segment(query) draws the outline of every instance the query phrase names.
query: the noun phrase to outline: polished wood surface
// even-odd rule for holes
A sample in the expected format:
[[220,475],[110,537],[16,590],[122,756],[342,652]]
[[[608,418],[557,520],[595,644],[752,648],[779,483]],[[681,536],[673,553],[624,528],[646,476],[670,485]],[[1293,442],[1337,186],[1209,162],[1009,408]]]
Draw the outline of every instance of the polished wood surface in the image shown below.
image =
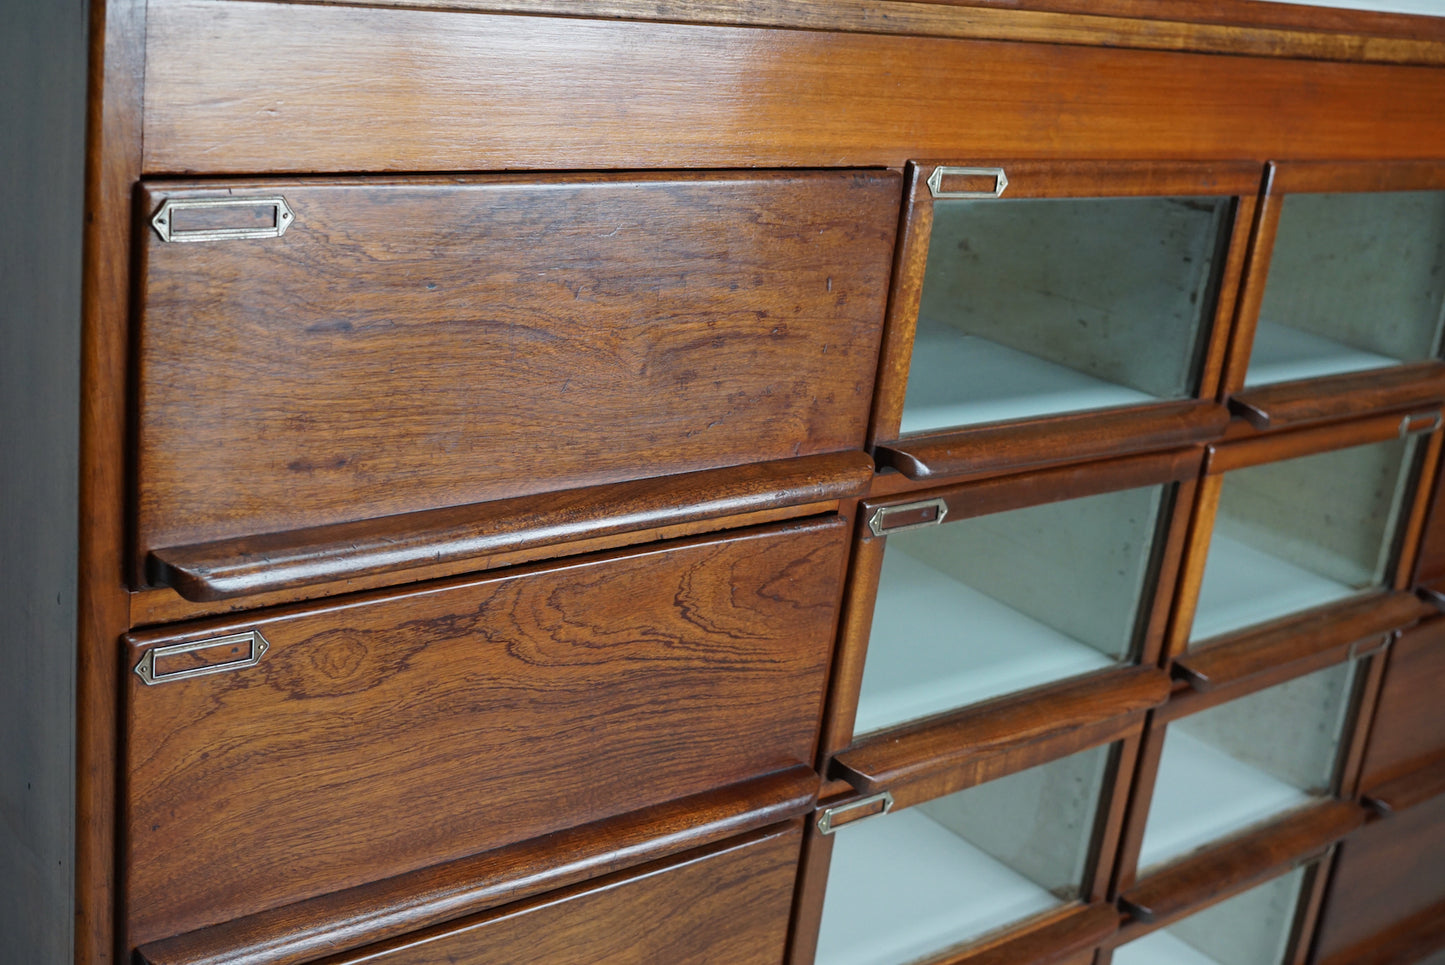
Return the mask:
[[1315,959],[1316,965],[1425,965],[1441,965],[1445,960],[1445,900],[1438,904],[1392,924],[1385,932],[1370,937],[1359,944]]
[[147,227],[141,275],[137,537],[142,551],[599,484],[857,448],[864,440],[897,209],[898,177],[886,171],[708,175],[149,185],[141,203],[147,218],[165,201],[283,195],[295,213],[294,225],[278,239],[168,244]]
[[1445,619],[1434,619],[1402,634],[1392,648],[1370,736],[1362,780],[1363,786],[1368,789],[1407,774],[1445,751],[1445,713],[1441,712],[1440,701],[1445,692]]
[[960,953],[938,959],[939,965],[1014,965],[1023,961],[1033,965],[1057,965],[1072,961],[1077,954],[1098,945],[1114,933],[1119,923],[1119,914],[1114,905],[1100,902],[1074,908],[1039,927],[1024,930],[1022,934],[1005,936]]
[[547,837],[308,900],[144,946],[140,954],[151,965],[297,965],[330,955],[381,943],[492,909],[689,851],[706,848],[800,815],[811,807],[817,787],[816,775],[810,768],[798,767],[750,782],[568,830]]
[[1395,413],[1373,416],[1325,425],[1246,435],[1209,446],[1204,471],[1211,475],[1265,463],[1300,457],[1318,453],[1396,439],[1406,430],[1418,425],[1428,428],[1433,421],[1434,410],[1408,414]]
[[137,634],[128,639],[127,667],[157,648],[255,630],[271,645],[256,667],[146,685],[133,673],[127,687],[125,860],[131,941],[141,943],[680,797],[812,760],[842,573],[845,525],[836,519],[694,540],[401,593],[364,595],[323,606],[287,608],[248,620]]
[[1327,607],[1212,640],[1175,657],[1172,672],[1200,692],[1256,675],[1290,667],[1292,673],[1305,673],[1313,664],[1328,665],[1344,658],[1345,652],[1361,654],[1384,645],[1388,634],[1412,626],[1433,610],[1412,594],[1402,592],[1370,596],[1341,606]]
[[1278,428],[1347,417],[1376,410],[1413,407],[1438,408],[1445,397],[1445,363],[1430,361],[1403,365],[1383,370],[1269,385],[1236,393],[1229,399],[1230,410],[1260,429]]
[[789,507],[806,507],[861,494],[872,476],[872,463],[861,450],[799,458],[502,500],[480,504],[155,551],[150,554],[151,581],[173,587],[190,601],[220,600],[387,574],[392,578],[418,568],[480,569],[520,551],[590,541],[590,548],[611,537],[635,543],[663,529],[713,520],[717,529],[740,515]]
[[[1407,161],[1377,160],[1368,162],[1326,161],[1291,161],[1274,165],[1276,190],[1283,193],[1312,192],[1445,190],[1445,156],[1438,156],[1433,160],[1411,162]],[[1438,28],[1442,18],[1433,18],[1427,23]]]
[[830,774],[845,779],[862,794],[891,791],[897,809],[940,796],[1100,744],[1121,739],[1139,729],[1145,711],[1164,702],[1169,692],[1168,676],[1150,667],[1107,672],[1053,686],[1029,699],[999,698],[935,719],[886,731],[866,739],[834,757]]
[[1327,800],[1263,828],[1238,835],[1221,844],[1186,857],[1139,881],[1120,896],[1119,906],[1131,916],[1149,922],[1165,922],[1239,892],[1289,869],[1292,865],[1316,855],[1363,824],[1367,813],[1355,804]]
[[1323,919],[1316,940],[1315,961],[1323,965],[1352,965],[1365,960],[1370,949],[1389,945],[1387,935],[1416,916],[1445,905],[1445,796],[1439,796],[1361,828],[1341,845]]
[[[1052,45],[662,23],[634,23],[225,0],[155,0],[150,4],[145,139],[147,171],[212,173],[685,167],[899,165],[910,158],[982,156],[1236,160],[1445,156],[1445,125],[1422,122],[1445,116],[1445,88],[1431,69]],[[231,58],[236,49],[267,52],[265,57]]]
[[1364,797],[1364,802],[1380,814],[1393,814],[1445,794],[1445,753],[1441,753],[1432,760],[1421,762],[1408,773],[1390,780],[1374,784]]
[[1183,401],[1054,416],[909,437],[877,447],[875,455],[880,465],[893,468],[912,480],[934,482],[945,479],[985,476],[1007,471],[1118,456],[1153,449],[1165,449],[1214,441],[1222,435],[1230,416],[1224,407],[1206,402]]

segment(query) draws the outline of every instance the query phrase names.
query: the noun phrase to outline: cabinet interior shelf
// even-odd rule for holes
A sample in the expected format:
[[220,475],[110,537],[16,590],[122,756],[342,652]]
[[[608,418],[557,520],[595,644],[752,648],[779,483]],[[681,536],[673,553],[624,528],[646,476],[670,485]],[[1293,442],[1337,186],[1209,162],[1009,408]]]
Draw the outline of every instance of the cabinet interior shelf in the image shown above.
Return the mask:
[[1186,733],[1176,724],[1169,728],[1159,768],[1138,862],[1141,871],[1184,855],[1201,846],[1315,800],[1311,795]]
[[1306,379],[1399,365],[1402,360],[1352,347],[1341,342],[1262,318],[1258,321],[1245,382],[1245,388],[1268,384]]
[[943,949],[975,939],[999,927],[1061,906],[1061,899],[980,850],[916,809],[909,809],[840,830],[832,857],[816,961],[820,965],[889,965],[914,961]]
[[968,586],[892,546],[885,555],[854,732],[859,735],[1028,688],[1116,665],[1112,658]]
[[1117,948],[1112,959],[1113,965],[1223,965],[1221,963],[1171,934],[1166,930],[1161,930]]
[[1328,578],[1248,545],[1216,529],[1212,536],[1191,635],[1191,640],[1204,640],[1288,614],[1302,611],[1351,596],[1359,592],[1358,588]]
[[920,317],[916,333],[907,393],[900,432],[908,434],[1061,413],[1158,401],[1155,396],[1116,384],[965,332],[946,324]]

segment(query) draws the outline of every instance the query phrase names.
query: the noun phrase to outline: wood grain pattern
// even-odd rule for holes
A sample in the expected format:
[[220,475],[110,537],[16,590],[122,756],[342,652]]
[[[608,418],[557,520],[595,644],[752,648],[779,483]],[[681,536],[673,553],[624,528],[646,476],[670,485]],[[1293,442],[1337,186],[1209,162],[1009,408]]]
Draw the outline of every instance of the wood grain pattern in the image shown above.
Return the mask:
[[791,895],[801,837],[801,823],[795,822],[784,829],[686,859],[525,902],[470,921],[327,960],[327,965],[450,965],[457,962],[505,962],[509,965],[554,965],[571,961],[605,965],[646,965],[661,961],[691,965],[725,962],[741,965],[776,965],[785,948]]
[[1408,773],[1445,750],[1445,714],[1441,714],[1440,699],[1445,693],[1445,619],[1434,619],[1402,634],[1392,648],[1370,734],[1362,778],[1363,787],[1370,789]]
[[1120,896],[1119,906],[1131,916],[1152,923],[1173,920],[1277,875],[1297,863],[1316,855],[1363,824],[1367,813],[1355,804],[1328,800],[1257,830],[1251,831],[1182,859],[1140,881]]
[[1214,475],[1241,468],[1399,438],[1403,419],[1413,420],[1412,416],[1393,413],[1325,425],[1246,435],[1209,446],[1205,466],[1205,474]]
[[817,794],[817,774],[809,768],[797,767],[757,780],[556,833],[546,837],[267,911],[143,946],[139,954],[150,965],[294,965],[380,943],[498,907],[688,851],[705,848],[808,812]]
[[826,454],[547,494],[522,496],[493,502],[154,551],[148,568],[153,582],[171,586],[191,601],[219,600],[372,576],[466,561],[481,570],[490,558],[519,551],[633,533],[776,508],[809,505],[861,494],[872,476],[872,463],[862,451]]
[[938,960],[938,965],[1013,965],[1024,961],[1032,965],[1055,965],[1107,939],[1119,926],[1119,913],[1112,904],[1092,903],[1073,908],[1042,925],[988,941],[981,945]]
[[1323,920],[1316,938],[1315,961],[1325,965],[1353,965],[1368,958],[1360,953],[1388,943],[1376,940],[1417,916],[1445,905],[1445,795],[1362,827],[1340,846]]
[[1381,644],[1382,637],[1415,624],[1434,609],[1413,595],[1404,592],[1370,597],[1285,618],[1195,646],[1175,658],[1172,671],[1197,691],[1205,691],[1256,675],[1292,666],[1292,674],[1307,672],[1301,668],[1310,661],[1339,662],[1345,651],[1362,653]]
[[[1445,166],[1438,159],[1429,161],[1402,161],[1378,160],[1367,162],[1323,161],[1294,161],[1276,164],[1275,183],[1278,191],[1291,193],[1308,192],[1412,191],[1445,189]],[[1439,17],[1432,22],[1438,25]]]
[[1364,940],[1357,945],[1317,957],[1313,960],[1320,965],[1440,965],[1445,961],[1445,900],[1438,904],[1391,924],[1387,929]]
[[978,477],[1069,462],[1100,459],[1219,440],[1230,418],[1225,407],[1208,402],[1184,401],[1052,416],[909,437],[877,447],[875,457],[880,465],[894,468],[911,480],[934,482],[944,479]]
[[1445,753],[1441,753],[1433,760],[1420,764],[1405,775],[1375,785],[1364,797],[1364,803],[1381,814],[1394,814],[1445,794]]
[[846,524],[835,519],[682,542],[402,593],[365,595],[320,607],[284,609],[249,620],[133,635],[127,642],[127,666],[155,647],[253,629],[265,635],[271,649],[255,668],[148,686],[129,674],[126,720],[126,917],[135,945],[571,827],[812,760],[839,597]]
[[[1060,45],[924,37],[538,17],[219,0],[156,0],[150,7],[145,145],[147,171],[211,173],[874,165],[896,167],[910,158],[986,156],[1189,159],[1439,158],[1445,153],[1445,87],[1429,68],[1298,61]],[[267,52],[265,56],[232,56],[235,50]],[[1079,42],[1101,39],[1083,30]]]
[[[909,487],[904,495],[865,500],[860,504],[862,518],[866,520],[878,509],[934,497],[943,499],[949,508],[944,523],[1045,503],[1060,501],[1126,489],[1184,481],[1194,477],[1200,470],[1203,452],[1196,448],[1124,457],[1098,462],[1044,469],[964,483],[946,488]],[[873,537],[870,531],[863,533],[864,540],[886,537]]]
[[898,206],[899,178],[894,173],[844,171],[569,177],[150,184],[140,204],[148,217],[166,199],[284,195],[295,212],[295,225],[278,240],[167,244],[146,226],[140,334],[137,528],[141,551],[662,475],[860,448],[864,440]]
[[1168,676],[1151,668],[1133,668],[1120,671],[1109,671],[1057,685],[1026,700],[999,698],[945,716],[882,732],[835,756],[829,774],[847,780],[861,795],[891,791],[897,809],[959,790],[1062,756],[1136,733],[1145,711],[1166,701],[1169,691]]
[[1267,385],[1237,393],[1229,399],[1230,410],[1260,429],[1279,428],[1360,415],[1379,410],[1411,407],[1438,408],[1445,395],[1445,362],[1431,361],[1401,365],[1387,369]]

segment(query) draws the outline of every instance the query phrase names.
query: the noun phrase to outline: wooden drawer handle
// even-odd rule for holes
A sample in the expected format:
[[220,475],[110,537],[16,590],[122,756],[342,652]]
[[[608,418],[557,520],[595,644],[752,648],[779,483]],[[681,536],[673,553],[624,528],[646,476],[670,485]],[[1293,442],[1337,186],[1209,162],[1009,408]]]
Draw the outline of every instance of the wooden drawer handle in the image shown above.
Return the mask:
[[1445,400],[1445,363],[1429,361],[1330,377],[1274,384],[1246,390],[1231,397],[1228,403],[1231,411],[1259,429],[1275,429],[1348,416],[1381,409],[1423,406]]

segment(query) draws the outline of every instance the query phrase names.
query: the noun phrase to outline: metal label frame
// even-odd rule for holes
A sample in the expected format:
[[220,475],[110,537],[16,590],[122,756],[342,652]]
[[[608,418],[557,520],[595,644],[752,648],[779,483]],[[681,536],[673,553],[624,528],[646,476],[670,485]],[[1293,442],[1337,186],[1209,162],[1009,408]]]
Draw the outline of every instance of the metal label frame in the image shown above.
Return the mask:
[[[206,639],[201,641],[157,647],[147,651],[133,669],[143,682],[150,686],[256,666],[270,648],[270,644],[258,630],[240,633]],[[248,655],[239,659],[200,667],[189,668],[168,673],[156,673],[156,661],[161,658],[243,642],[249,645]]]
[[[934,199],[995,199],[1000,197],[1007,188],[1009,181],[1003,168],[995,167],[959,167],[939,166],[933,170],[926,182]],[[950,176],[994,177],[996,185],[992,191],[943,191],[942,186],[943,179]]]
[[[165,201],[152,218],[150,223],[164,242],[195,242],[280,238],[295,220],[295,214],[282,196],[272,197],[234,197],[199,199],[172,199]],[[177,232],[174,227],[174,214],[178,211],[231,207],[262,207],[270,205],[275,209],[274,225],[265,227],[221,228]]]

